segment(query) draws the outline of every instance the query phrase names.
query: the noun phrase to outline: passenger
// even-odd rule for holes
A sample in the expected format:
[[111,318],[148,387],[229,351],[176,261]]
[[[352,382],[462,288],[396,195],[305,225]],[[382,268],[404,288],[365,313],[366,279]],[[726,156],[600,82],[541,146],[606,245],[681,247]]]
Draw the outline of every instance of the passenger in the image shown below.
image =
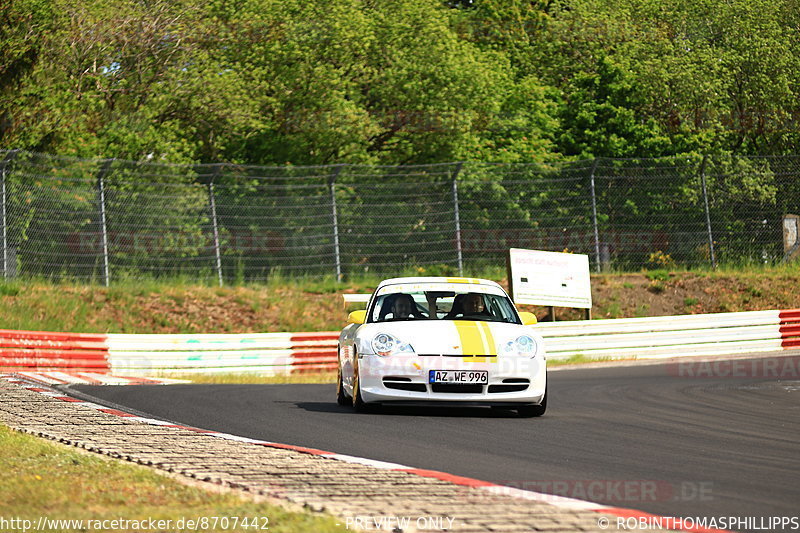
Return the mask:
[[486,310],[483,298],[480,294],[475,293],[459,294],[454,298],[453,305],[450,312],[443,318],[448,319],[454,319],[458,317],[472,316],[483,317],[481,316],[491,317],[492,315]]
[[479,294],[473,293],[468,293],[461,302],[464,310],[464,315],[488,314],[486,311],[483,299]]

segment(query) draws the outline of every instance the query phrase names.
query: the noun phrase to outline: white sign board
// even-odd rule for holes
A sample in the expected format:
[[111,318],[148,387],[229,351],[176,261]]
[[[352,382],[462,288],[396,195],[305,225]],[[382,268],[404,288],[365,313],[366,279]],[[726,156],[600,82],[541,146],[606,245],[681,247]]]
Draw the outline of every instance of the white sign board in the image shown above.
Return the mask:
[[590,309],[592,306],[588,255],[517,249],[512,248],[509,252],[510,270],[513,300],[520,304],[526,304]]

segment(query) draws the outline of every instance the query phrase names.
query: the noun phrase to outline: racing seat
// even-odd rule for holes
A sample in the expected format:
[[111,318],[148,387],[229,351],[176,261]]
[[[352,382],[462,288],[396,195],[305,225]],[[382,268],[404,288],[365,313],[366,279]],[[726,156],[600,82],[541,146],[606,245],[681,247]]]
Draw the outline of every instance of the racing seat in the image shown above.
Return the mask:
[[392,312],[392,308],[396,299],[399,294],[393,294],[395,295],[390,295],[385,298],[382,304],[381,311],[380,309],[378,320],[381,321],[385,320],[387,316]]
[[451,309],[443,318],[444,319],[452,320],[458,316],[463,316],[464,314],[463,301],[467,294],[459,294],[454,297],[453,303]]

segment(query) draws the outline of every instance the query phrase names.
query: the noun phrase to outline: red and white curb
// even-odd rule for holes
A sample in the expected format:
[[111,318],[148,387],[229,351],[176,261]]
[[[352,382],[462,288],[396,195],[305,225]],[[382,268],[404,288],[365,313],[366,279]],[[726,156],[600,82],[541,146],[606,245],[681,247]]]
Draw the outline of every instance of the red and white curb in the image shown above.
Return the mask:
[[[0,374],[0,379],[16,384],[28,390],[59,400],[142,423],[158,426],[178,428],[222,439],[309,454],[329,459],[373,467],[378,469],[403,472],[485,491],[491,494],[550,504],[559,508],[574,511],[587,511],[610,515],[626,519],[634,518],[643,520],[663,518],[656,515],[637,510],[608,506],[592,502],[531,491],[505,486],[481,480],[446,473],[440,471],[421,469],[399,464],[380,461],[316,449],[261,440],[176,424],[155,419],[135,415],[94,403],[73,398],[46,386],[31,383],[28,379],[18,374]],[[726,531],[699,527],[680,528],[680,518],[673,521],[678,530],[701,533]]]

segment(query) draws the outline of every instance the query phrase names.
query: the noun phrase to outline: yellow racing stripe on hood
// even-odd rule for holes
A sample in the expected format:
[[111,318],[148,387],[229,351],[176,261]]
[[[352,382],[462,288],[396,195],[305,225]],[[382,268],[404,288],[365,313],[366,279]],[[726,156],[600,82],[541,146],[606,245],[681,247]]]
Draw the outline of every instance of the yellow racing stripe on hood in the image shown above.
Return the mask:
[[462,353],[466,362],[477,362],[474,357],[468,358],[465,356],[497,356],[495,342],[489,323],[478,321],[454,321],[459,336]]

